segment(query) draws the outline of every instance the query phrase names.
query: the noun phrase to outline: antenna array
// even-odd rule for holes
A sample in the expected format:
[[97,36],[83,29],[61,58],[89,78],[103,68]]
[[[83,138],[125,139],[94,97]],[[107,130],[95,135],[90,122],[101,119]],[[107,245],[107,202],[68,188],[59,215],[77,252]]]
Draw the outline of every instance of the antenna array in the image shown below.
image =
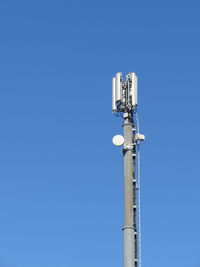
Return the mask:
[[116,75],[112,80],[112,111],[115,113],[122,113],[120,112],[127,113],[132,113],[133,110],[136,109],[137,105],[137,76],[133,73],[129,72],[127,76],[126,74],[126,81],[123,81],[122,77],[122,73],[118,72]]

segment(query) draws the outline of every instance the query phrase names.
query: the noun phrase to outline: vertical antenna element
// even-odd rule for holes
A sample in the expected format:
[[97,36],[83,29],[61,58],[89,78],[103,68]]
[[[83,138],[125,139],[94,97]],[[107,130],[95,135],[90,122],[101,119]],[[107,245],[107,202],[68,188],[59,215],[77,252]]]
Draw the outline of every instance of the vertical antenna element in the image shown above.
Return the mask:
[[115,102],[116,102],[120,101],[122,96],[122,91],[121,93],[122,89],[121,90],[122,86],[122,73],[118,73],[116,74],[115,83]]
[[112,111],[115,112],[116,110],[116,91],[115,82],[115,78],[112,78]]
[[132,106],[135,107],[136,107],[138,103],[137,98],[137,75],[136,77],[135,73],[131,73],[131,90],[132,102]]

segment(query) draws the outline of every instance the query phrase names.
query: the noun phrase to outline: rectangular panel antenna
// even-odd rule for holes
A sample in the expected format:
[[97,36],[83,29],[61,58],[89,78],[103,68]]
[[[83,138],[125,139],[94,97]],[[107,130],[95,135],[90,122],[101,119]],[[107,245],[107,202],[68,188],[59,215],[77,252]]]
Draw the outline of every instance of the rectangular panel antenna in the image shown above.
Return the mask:
[[121,100],[121,85],[122,77],[122,73],[118,73],[116,74],[115,83],[115,98],[116,102]]
[[132,73],[131,77],[132,79],[131,91],[132,99],[132,106],[136,107],[138,103],[137,96],[137,75],[136,77],[135,73]]
[[112,78],[112,111],[115,112],[116,110],[116,93],[115,82],[115,78]]

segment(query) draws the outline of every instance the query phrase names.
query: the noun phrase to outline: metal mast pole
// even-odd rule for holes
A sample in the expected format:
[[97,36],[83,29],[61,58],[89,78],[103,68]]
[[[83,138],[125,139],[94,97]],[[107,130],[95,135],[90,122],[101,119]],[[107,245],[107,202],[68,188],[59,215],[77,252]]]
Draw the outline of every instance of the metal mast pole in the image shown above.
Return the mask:
[[[126,80],[124,82],[122,77],[122,73],[117,73],[115,77],[113,77],[112,82],[112,110],[114,114],[118,116],[123,114],[124,120],[123,128],[124,132],[124,136],[116,135],[113,139],[114,145],[119,146],[123,145],[124,167],[124,225],[123,229],[124,241],[124,267],[138,267],[137,246],[137,231],[136,227],[137,223],[136,218],[136,183],[135,170],[136,148],[136,143],[139,144],[139,141],[144,141],[145,137],[139,133],[139,125],[137,128],[138,132],[135,135],[135,129],[133,117],[133,114],[137,112],[137,76],[133,73],[129,72],[126,76]],[[141,258],[140,225],[139,226],[139,267],[141,267]],[[140,212],[140,206],[139,208],[139,214]],[[140,224],[140,218],[138,223]],[[138,123],[137,116],[136,118]],[[139,182],[139,176],[138,179]]]
[[124,113],[125,120],[123,125],[124,133],[124,146],[123,150],[124,160],[124,225],[123,229],[124,239],[124,267],[137,267],[137,242],[136,221],[136,190],[135,167],[135,145],[133,144],[134,136],[133,137],[134,130],[134,126],[132,120],[129,113]]

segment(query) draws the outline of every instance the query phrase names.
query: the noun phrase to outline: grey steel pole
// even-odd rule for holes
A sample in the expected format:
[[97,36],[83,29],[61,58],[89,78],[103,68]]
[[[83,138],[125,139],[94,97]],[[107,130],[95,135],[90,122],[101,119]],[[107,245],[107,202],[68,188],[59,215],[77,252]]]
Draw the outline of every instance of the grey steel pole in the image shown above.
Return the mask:
[[123,229],[124,239],[124,267],[137,267],[137,242],[136,219],[136,191],[135,168],[135,147],[133,144],[133,137],[134,127],[129,113],[124,113],[125,120],[123,125],[124,133],[124,146],[123,150],[124,158],[124,225]]

